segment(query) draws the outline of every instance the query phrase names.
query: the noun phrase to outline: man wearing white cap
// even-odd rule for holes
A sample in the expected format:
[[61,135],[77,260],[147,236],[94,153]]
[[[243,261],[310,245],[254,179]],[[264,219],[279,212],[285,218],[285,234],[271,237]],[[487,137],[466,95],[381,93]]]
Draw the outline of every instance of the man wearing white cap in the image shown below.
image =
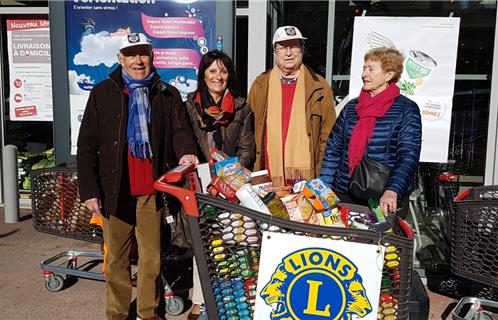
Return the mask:
[[155,179],[175,165],[189,162],[197,165],[196,146],[179,92],[173,87],[161,81],[153,65],[153,48],[144,34],[132,33],[123,36],[121,46],[117,57],[120,65],[109,75],[109,79],[100,82],[91,91],[80,128],[78,140],[77,165],[80,198],[95,215],[103,214],[104,218],[103,228],[105,244],[107,248],[105,269],[107,296],[106,313],[107,319],[128,319],[132,290],[129,255],[133,234],[138,243],[137,314],[140,319],[159,319],[155,312],[159,304],[160,242],[161,211],[164,207],[163,197],[154,190],[152,185]]
[[257,77],[253,83],[248,96],[248,103],[252,106],[255,116],[255,131],[256,155],[255,170],[268,169],[272,179],[273,183],[280,185],[290,185],[299,180],[309,180],[319,175],[324,151],[330,132],[335,122],[336,117],[332,91],[326,80],[302,63],[305,36],[304,38],[299,29],[293,26],[284,26],[277,29],[273,38],[273,48],[276,64],[273,69],[268,70]]

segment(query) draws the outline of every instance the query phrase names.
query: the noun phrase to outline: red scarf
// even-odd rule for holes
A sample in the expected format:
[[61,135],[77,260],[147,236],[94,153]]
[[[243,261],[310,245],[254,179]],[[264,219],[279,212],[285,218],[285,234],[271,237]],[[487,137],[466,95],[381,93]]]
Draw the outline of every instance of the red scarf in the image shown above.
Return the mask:
[[[214,124],[225,125],[229,124],[233,117],[234,111],[234,98],[228,89],[226,90],[224,95],[221,100],[217,105],[213,99],[210,95],[206,89],[205,92],[197,92],[195,100],[200,110],[198,110],[201,115],[203,122],[201,123],[201,127],[208,127],[207,130],[209,131],[213,130],[210,127]],[[203,112],[208,117],[202,116]]]
[[370,141],[375,127],[377,118],[383,117],[395,100],[400,94],[400,89],[395,83],[390,83],[387,88],[378,94],[372,97],[369,93],[363,90],[361,92],[355,110],[359,118],[352,132],[348,150],[349,164],[349,175],[351,176],[354,170],[361,160],[365,151],[366,147]]

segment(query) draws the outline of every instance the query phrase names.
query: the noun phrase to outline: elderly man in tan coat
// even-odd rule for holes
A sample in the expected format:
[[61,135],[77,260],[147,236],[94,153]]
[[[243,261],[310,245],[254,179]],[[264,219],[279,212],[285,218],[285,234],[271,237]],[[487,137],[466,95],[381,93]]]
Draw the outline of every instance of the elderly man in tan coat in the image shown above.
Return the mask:
[[252,106],[255,116],[255,131],[256,153],[255,170],[268,169],[274,183],[280,185],[290,185],[299,180],[308,180],[319,176],[321,163],[328,138],[336,119],[332,90],[324,79],[302,63],[305,38],[295,26],[284,26],[277,29],[273,38],[273,47],[276,63],[274,68],[266,71],[257,77],[253,83],[247,101]]

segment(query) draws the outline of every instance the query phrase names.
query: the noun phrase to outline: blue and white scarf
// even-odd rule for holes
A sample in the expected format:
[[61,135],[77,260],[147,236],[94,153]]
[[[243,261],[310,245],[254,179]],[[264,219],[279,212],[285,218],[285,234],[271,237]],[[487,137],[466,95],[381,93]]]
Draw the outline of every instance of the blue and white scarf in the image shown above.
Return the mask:
[[127,139],[131,155],[141,159],[151,159],[153,155],[152,151],[151,142],[149,136],[148,127],[151,122],[151,108],[149,100],[149,89],[152,82],[151,80],[155,73],[154,71],[146,78],[143,80],[135,80],[123,69],[122,74],[125,85],[128,89],[129,93],[128,114],[127,133]]

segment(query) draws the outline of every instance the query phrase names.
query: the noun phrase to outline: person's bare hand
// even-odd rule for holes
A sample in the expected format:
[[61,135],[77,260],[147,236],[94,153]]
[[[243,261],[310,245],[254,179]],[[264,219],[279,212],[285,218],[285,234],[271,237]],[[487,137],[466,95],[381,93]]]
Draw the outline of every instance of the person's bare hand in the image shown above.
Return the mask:
[[391,190],[385,190],[381,198],[380,199],[380,205],[382,209],[385,214],[392,213],[390,214],[395,214],[397,210],[397,193]]
[[189,154],[182,156],[179,161],[179,165],[181,165],[187,163],[191,163],[195,165],[196,167],[199,163],[199,161],[197,157],[197,156]]
[[91,214],[96,214],[101,215],[101,207],[100,200],[97,198],[93,198],[86,200],[84,203],[87,208],[93,213]]

